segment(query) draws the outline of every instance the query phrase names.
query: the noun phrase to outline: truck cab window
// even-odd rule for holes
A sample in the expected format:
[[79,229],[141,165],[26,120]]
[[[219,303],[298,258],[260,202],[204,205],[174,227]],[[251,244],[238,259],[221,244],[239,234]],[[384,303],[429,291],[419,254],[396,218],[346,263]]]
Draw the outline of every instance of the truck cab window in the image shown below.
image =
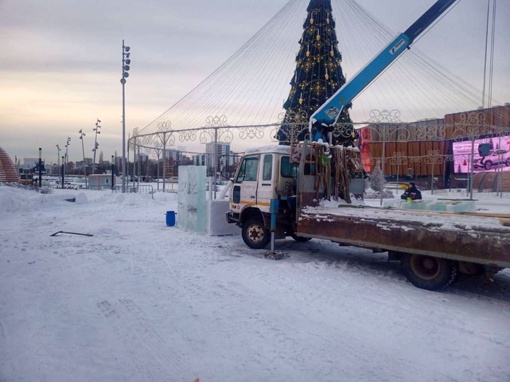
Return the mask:
[[257,181],[257,171],[259,163],[259,157],[248,157],[243,160],[241,165],[240,170],[236,179],[236,183],[241,183],[244,181]]
[[290,158],[287,156],[283,156],[281,159],[281,167],[280,172],[282,177],[291,178],[295,178],[297,174],[298,167],[298,163],[290,163]]
[[264,156],[263,173],[263,178],[262,180],[266,181],[270,181],[272,178],[272,169],[273,155],[266,155]]

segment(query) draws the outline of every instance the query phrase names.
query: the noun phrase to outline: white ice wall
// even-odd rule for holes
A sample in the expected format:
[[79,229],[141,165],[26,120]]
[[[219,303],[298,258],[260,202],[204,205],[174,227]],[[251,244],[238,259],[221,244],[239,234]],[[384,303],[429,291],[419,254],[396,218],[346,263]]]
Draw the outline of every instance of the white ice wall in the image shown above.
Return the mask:
[[241,233],[241,229],[234,224],[227,223],[226,216],[228,209],[229,204],[228,200],[207,200],[208,210],[208,234],[213,236],[234,235]]
[[176,222],[176,226],[182,230],[208,234],[214,236],[233,235],[240,234],[241,230],[234,224],[227,223],[226,219],[226,215],[228,208],[228,200],[224,199],[216,200],[206,200],[206,166],[179,166],[179,173],[178,202],[178,208]]
[[201,232],[206,233],[207,214],[206,191],[206,166],[179,166],[179,172],[178,195],[178,206],[177,227],[186,231]]

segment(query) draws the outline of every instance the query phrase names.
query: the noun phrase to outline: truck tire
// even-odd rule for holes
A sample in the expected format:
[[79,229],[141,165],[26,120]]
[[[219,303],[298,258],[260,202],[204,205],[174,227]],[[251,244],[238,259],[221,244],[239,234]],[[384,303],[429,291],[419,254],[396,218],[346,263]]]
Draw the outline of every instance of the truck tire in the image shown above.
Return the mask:
[[493,166],[493,162],[491,160],[487,160],[484,165],[484,167],[486,170],[490,170]]
[[403,272],[409,281],[414,285],[419,288],[433,291],[445,288],[453,282],[457,275],[457,264],[450,260],[423,255],[411,254],[407,254],[402,257],[401,261]]
[[254,216],[247,220],[242,226],[242,236],[243,240],[247,246],[253,249],[261,249],[265,248],[270,241],[270,230],[265,229],[263,221],[260,217]]

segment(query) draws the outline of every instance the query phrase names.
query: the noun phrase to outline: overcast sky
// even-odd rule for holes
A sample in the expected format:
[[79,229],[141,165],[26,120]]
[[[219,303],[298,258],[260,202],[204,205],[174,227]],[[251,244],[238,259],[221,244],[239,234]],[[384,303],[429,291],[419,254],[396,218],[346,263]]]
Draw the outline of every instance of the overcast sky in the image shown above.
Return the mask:
[[[128,132],[137,127],[144,127],[195,87],[233,54],[286,4],[286,0],[237,1],[233,0],[152,0],[138,1],[104,0],[0,0],[0,144],[12,158],[37,157],[40,146],[47,163],[57,162],[57,143],[63,149],[68,136],[72,138],[69,153],[71,161],[83,160],[78,130],[86,131],[85,144],[86,157],[92,157],[93,129],[97,118],[101,119],[101,134],[98,139],[106,160],[116,151],[121,155],[121,105],[122,97],[120,81],[121,75],[122,39],[131,47],[132,68],[126,87],[126,123]],[[454,11],[465,17],[456,17],[454,22],[440,23],[419,42],[419,48],[456,71],[458,75],[479,88],[483,75],[483,54],[478,48],[484,37],[483,24],[488,0],[463,0]],[[405,30],[435,0],[357,0],[360,4],[395,32]],[[510,103],[509,35],[510,1],[498,0],[498,13],[494,91],[495,99]],[[450,62],[449,56],[456,56],[456,62]]]

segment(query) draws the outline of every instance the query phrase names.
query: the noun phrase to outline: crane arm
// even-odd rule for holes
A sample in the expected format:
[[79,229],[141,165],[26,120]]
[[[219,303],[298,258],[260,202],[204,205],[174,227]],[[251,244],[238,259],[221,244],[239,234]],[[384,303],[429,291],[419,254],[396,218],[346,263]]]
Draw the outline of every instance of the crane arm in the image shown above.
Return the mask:
[[435,21],[453,5],[458,0],[439,0],[433,5],[403,33],[399,34],[385,47],[363,68],[354,75],[352,79],[343,86],[322,105],[320,106],[310,118],[310,124],[311,138],[314,142],[320,139],[326,140],[327,133],[333,131],[333,126],[337,121],[344,108],[382,73],[387,68],[407,49],[409,49],[414,40],[420,35]]

